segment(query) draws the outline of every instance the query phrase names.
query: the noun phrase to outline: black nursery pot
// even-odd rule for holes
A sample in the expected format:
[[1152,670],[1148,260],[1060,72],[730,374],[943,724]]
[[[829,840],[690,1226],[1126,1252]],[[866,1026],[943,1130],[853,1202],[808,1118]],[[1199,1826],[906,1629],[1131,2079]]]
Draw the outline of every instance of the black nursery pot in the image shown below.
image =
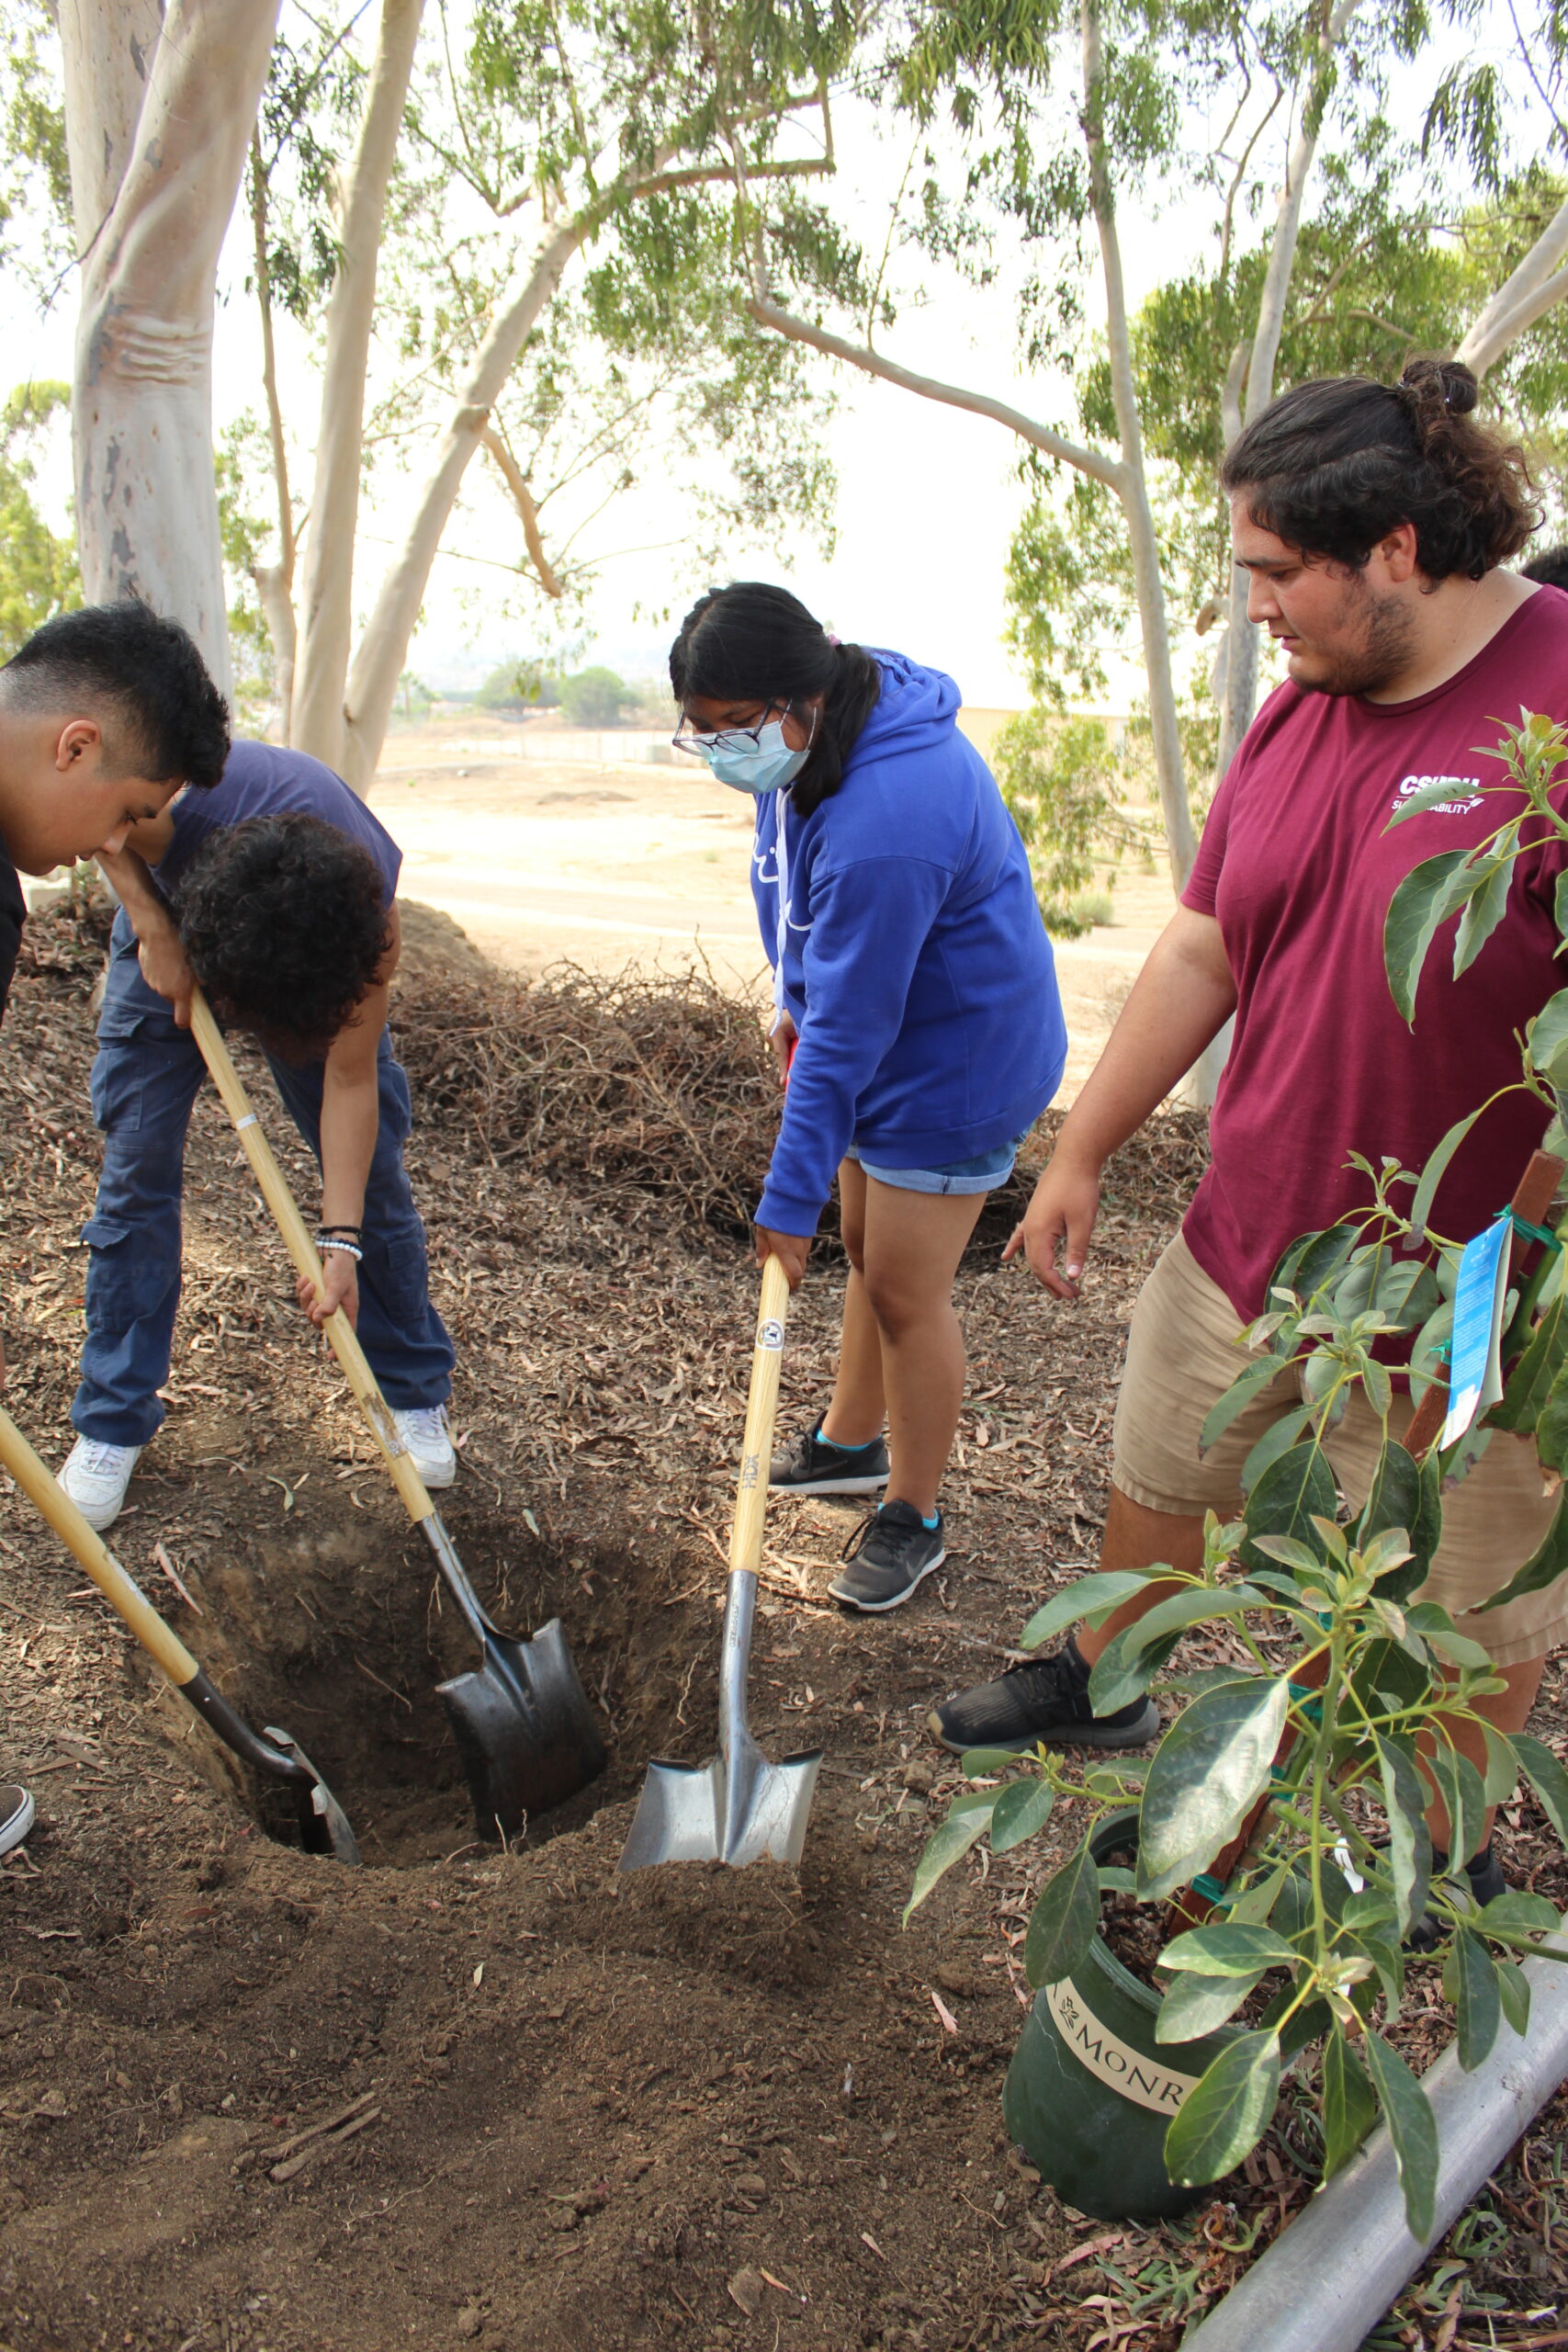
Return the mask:
[[[1008,2134],[1065,2202],[1095,2219],[1149,2221],[1177,2216],[1213,2195],[1213,2187],[1178,2187],[1166,2170],[1163,2143],[1171,2120],[1212,2063],[1245,2028],[1227,2027],[1192,2042],[1160,2044],[1154,2034],[1163,1997],[1131,1974],[1098,1934],[1085,1962],[1071,1976],[1040,1990],[1005,2081],[1002,2108]],[[1138,1811],[1129,1808],[1106,1816],[1089,1840],[1095,1860],[1136,1841]]]

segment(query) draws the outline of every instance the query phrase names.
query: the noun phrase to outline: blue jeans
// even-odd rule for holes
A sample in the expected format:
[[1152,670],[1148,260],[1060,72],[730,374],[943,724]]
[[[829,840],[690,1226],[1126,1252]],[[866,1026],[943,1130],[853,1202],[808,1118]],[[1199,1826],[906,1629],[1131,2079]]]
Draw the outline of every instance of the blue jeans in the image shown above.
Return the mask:
[[867,1160],[859,1147],[852,1141],[845,1155],[862,1164],[864,1173],[893,1188],[942,1196],[984,1194],[1005,1184],[1013,1170],[1018,1150],[1026,1137],[1025,1134],[975,1157],[927,1169],[890,1168]]
[[[137,1446],[151,1440],[165,1416],[156,1392],[169,1378],[172,1334],[181,1286],[181,1202],[186,1135],[206,1068],[193,1037],[176,1026],[169,1003],[148,988],[140,972],[133,933],[123,912],[117,915],[91,1083],[92,1114],[105,1136],[104,1163],[93,1217],[82,1230],[89,1248],[82,1378],[70,1414],[78,1431],[99,1442]],[[446,1328],[429,1300],[425,1232],[412,1200],[401,1154],[412,1120],[408,1081],[383,1034],[378,1053],[379,1127],[365,1195],[358,1337],[391,1408],[437,1406],[448,1397],[455,1353]],[[323,1064],[292,1068],[267,1056],[279,1097],[319,1160]]]

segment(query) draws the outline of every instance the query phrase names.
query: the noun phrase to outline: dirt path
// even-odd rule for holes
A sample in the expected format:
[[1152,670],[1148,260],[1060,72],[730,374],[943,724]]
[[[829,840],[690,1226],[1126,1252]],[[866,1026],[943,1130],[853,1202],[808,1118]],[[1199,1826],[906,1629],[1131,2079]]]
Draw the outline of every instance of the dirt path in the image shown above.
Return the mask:
[[[596,971],[684,968],[698,952],[723,985],[743,994],[765,992],[765,969],[749,886],[751,812],[696,769],[644,764],[605,768],[517,760],[507,748],[517,730],[475,718],[408,730],[390,739],[372,803],[404,851],[404,892],[447,912],[495,962],[532,976],[562,960]],[[1114,922],[1055,948],[1071,1042],[1062,1102],[1069,1102],[1095,1060],[1134,975],[1172,904],[1168,876],[1129,869],[1116,883]]]

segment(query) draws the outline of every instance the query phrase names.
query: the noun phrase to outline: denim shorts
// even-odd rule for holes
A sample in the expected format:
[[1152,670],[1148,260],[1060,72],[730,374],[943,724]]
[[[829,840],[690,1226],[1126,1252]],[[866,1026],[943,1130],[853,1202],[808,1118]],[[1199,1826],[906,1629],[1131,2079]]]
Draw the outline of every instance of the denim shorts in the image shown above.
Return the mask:
[[971,1195],[986,1193],[1006,1182],[1012,1172],[1017,1153],[1026,1136],[1021,1134],[1011,1141],[969,1159],[928,1169],[887,1167],[866,1159],[856,1144],[849,1145],[846,1156],[859,1162],[864,1173],[891,1187],[934,1195]]

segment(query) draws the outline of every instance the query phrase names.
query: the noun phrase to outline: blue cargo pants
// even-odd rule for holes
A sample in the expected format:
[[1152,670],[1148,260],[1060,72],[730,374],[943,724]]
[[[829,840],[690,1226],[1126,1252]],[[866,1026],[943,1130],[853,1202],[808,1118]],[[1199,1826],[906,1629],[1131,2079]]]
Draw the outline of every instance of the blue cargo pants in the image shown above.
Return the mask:
[[[91,1082],[92,1113],[105,1137],[104,1162],[94,1215],[82,1232],[89,1247],[82,1377],[70,1414],[78,1432],[103,1442],[141,1446],[152,1437],[165,1415],[156,1392],[169,1378],[173,1329],[181,1285],[181,1204],[185,1147],[191,1108],[206,1075],[198,1046],[175,1024],[171,1005],[142,980],[131,925],[118,912]],[[412,1121],[409,1082],[383,1034],[378,1055],[379,1128],[365,1195],[357,1334],[388,1401],[394,1409],[439,1405],[448,1398],[456,1351],[430,1300],[425,1231],[412,1200],[401,1152]],[[293,1068],[267,1056],[283,1104],[319,1159],[323,1063]]]

